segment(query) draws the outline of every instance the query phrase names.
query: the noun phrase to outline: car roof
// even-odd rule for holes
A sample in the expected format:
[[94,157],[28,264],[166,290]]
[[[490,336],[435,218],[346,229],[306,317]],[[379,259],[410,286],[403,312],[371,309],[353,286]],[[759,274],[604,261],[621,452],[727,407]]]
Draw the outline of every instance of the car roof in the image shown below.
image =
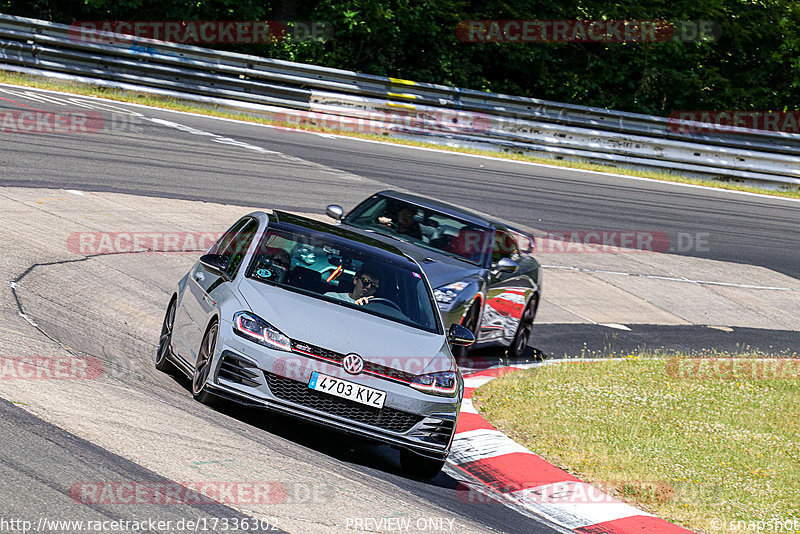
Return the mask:
[[344,227],[333,225],[298,215],[278,210],[273,210],[269,226],[280,228],[290,226],[305,228],[306,229],[327,234],[362,245],[373,248],[377,248],[387,253],[399,256],[414,262],[412,258],[395,245],[382,241],[378,239],[355,232]]

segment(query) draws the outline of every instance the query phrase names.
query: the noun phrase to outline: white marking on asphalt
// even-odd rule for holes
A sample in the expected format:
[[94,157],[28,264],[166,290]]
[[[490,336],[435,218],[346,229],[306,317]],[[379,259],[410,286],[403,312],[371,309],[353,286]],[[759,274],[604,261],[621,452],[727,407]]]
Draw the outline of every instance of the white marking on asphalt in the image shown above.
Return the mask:
[[713,329],[714,329],[726,332],[734,332],[733,328],[728,327],[724,326],[716,326],[710,325],[706,328]]
[[457,433],[454,437],[449,459],[459,465],[479,460],[491,458],[512,453],[522,453],[533,454],[530,450],[514,441],[498,430],[480,429]]
[[22,312],[18,312],[18,315],[34,327],[38,329],[38,326],[36,322],[28,316]]
[[598,325],[610,328],[622,330],[627,331],[631,331],[631,329],[627,326],[616,323],[601,323]]
[[241,148],[259,153],[276,157],[308,167],[312,167],[316,169],[321,173],[332,175],[344,180],[355,181],[364,181],[364,178],[346,172],[328,168],[322,165],[306,160],[302,158],[271,150],[227,137],[222,136],[170,121],[159,119],[145,117],[142,119],[167,127],[174,128],[187,133],[200,136],[211,137],[213,142]]
[[599,324],[599,323],[570,309],[563,306],[553,301],[546,299],[549,304],[553,305],[586,321],[590,323],[595,325]]
[[71,190],[66,190],[68,193],[79,196],[84,196],[84,193],[80,191],[76,190],[73,190],[69,189]]
[[466,398],[462,400],[461,409],[460,411],[463,413],[468,413],[477,414],[478,412],[474,406],[471,399]]
[[619,275],[629,276],[668,281],[683,282],[704,285],[711,285],[749,289],[784,291],[795,291],[791,288],[754,285],[690,279],[685,277],[671,277],[655,275],[650,275],[634,273],[628,273],[613,271],[596,269],[580,268],[569,266],[547,265],[542,265],[543,268],[568,270],[591,273]]
[[465,387],[471,388],[475,388],[479,387],[488,382],[495,379],[495,377],[487,376],[481,376],[477,377],[465,377],[464,382]]

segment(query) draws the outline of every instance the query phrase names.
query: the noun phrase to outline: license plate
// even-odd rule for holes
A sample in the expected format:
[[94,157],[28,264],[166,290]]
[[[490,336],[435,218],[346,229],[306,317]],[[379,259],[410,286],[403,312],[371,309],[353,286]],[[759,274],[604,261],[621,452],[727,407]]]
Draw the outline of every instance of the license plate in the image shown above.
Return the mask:
[[380,409],[383,407],[386,396],[385,392],[363,386],[358,384],[315,372],[312,372],[308,387],[313,390],[326,393]]

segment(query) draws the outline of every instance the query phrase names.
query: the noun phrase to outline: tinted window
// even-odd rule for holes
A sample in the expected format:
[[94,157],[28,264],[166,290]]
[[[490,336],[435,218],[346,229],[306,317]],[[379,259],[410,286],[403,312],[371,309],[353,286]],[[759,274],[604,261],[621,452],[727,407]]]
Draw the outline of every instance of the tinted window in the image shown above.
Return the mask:
[[[442,333],[432,296],[420,270],[416,264],[404,257],[386,253],[329,235],[317,233],[309,234],[286,230],[272,229],[263,236],[248,267],[247,276],[256,280],[306,294],[391,320],[433,332]],[[369,297],[363,306],[353,302],[364,296]],[[365,288],[368,293],[358,293]]]
[[478,265],[484,265],[492,248],[491,241],[493,233],[492,229],[475,225],[440,212],[398,200],[380,196],[374,196],[360,205],[346,219],[346,223],[361,228],[392,236],[405,241],[441,252]]
[[210,253],[223,255],[229,257],[229,262],[227,273],[232,279],[235,276],[258,229],[258,222],[254,219],[247,217],[239,221],[224,234],[212,248]]

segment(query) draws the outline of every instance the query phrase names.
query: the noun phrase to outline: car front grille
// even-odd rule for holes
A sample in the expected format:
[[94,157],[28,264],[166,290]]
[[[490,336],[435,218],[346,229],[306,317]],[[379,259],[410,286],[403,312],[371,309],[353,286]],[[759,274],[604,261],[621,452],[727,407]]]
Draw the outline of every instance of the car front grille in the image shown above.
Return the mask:
[[346,399],[342,399],[310,389],[307,384],[270,373],[264,372],[269,388],[275,396],[290,402],[354,421],[398,433],[405,433],[421,420],[421,416],[412,414],[387,407],[380,409],[369,407]]
[[[337,352],[296,340],[291,340],[292,351],[314,358],[329,362],[340,366],[345,355]],[[382,378],[406,384],[411,383],[416,376],[408,372],[365,360],[363,368],[363,372],[381,377]]]

